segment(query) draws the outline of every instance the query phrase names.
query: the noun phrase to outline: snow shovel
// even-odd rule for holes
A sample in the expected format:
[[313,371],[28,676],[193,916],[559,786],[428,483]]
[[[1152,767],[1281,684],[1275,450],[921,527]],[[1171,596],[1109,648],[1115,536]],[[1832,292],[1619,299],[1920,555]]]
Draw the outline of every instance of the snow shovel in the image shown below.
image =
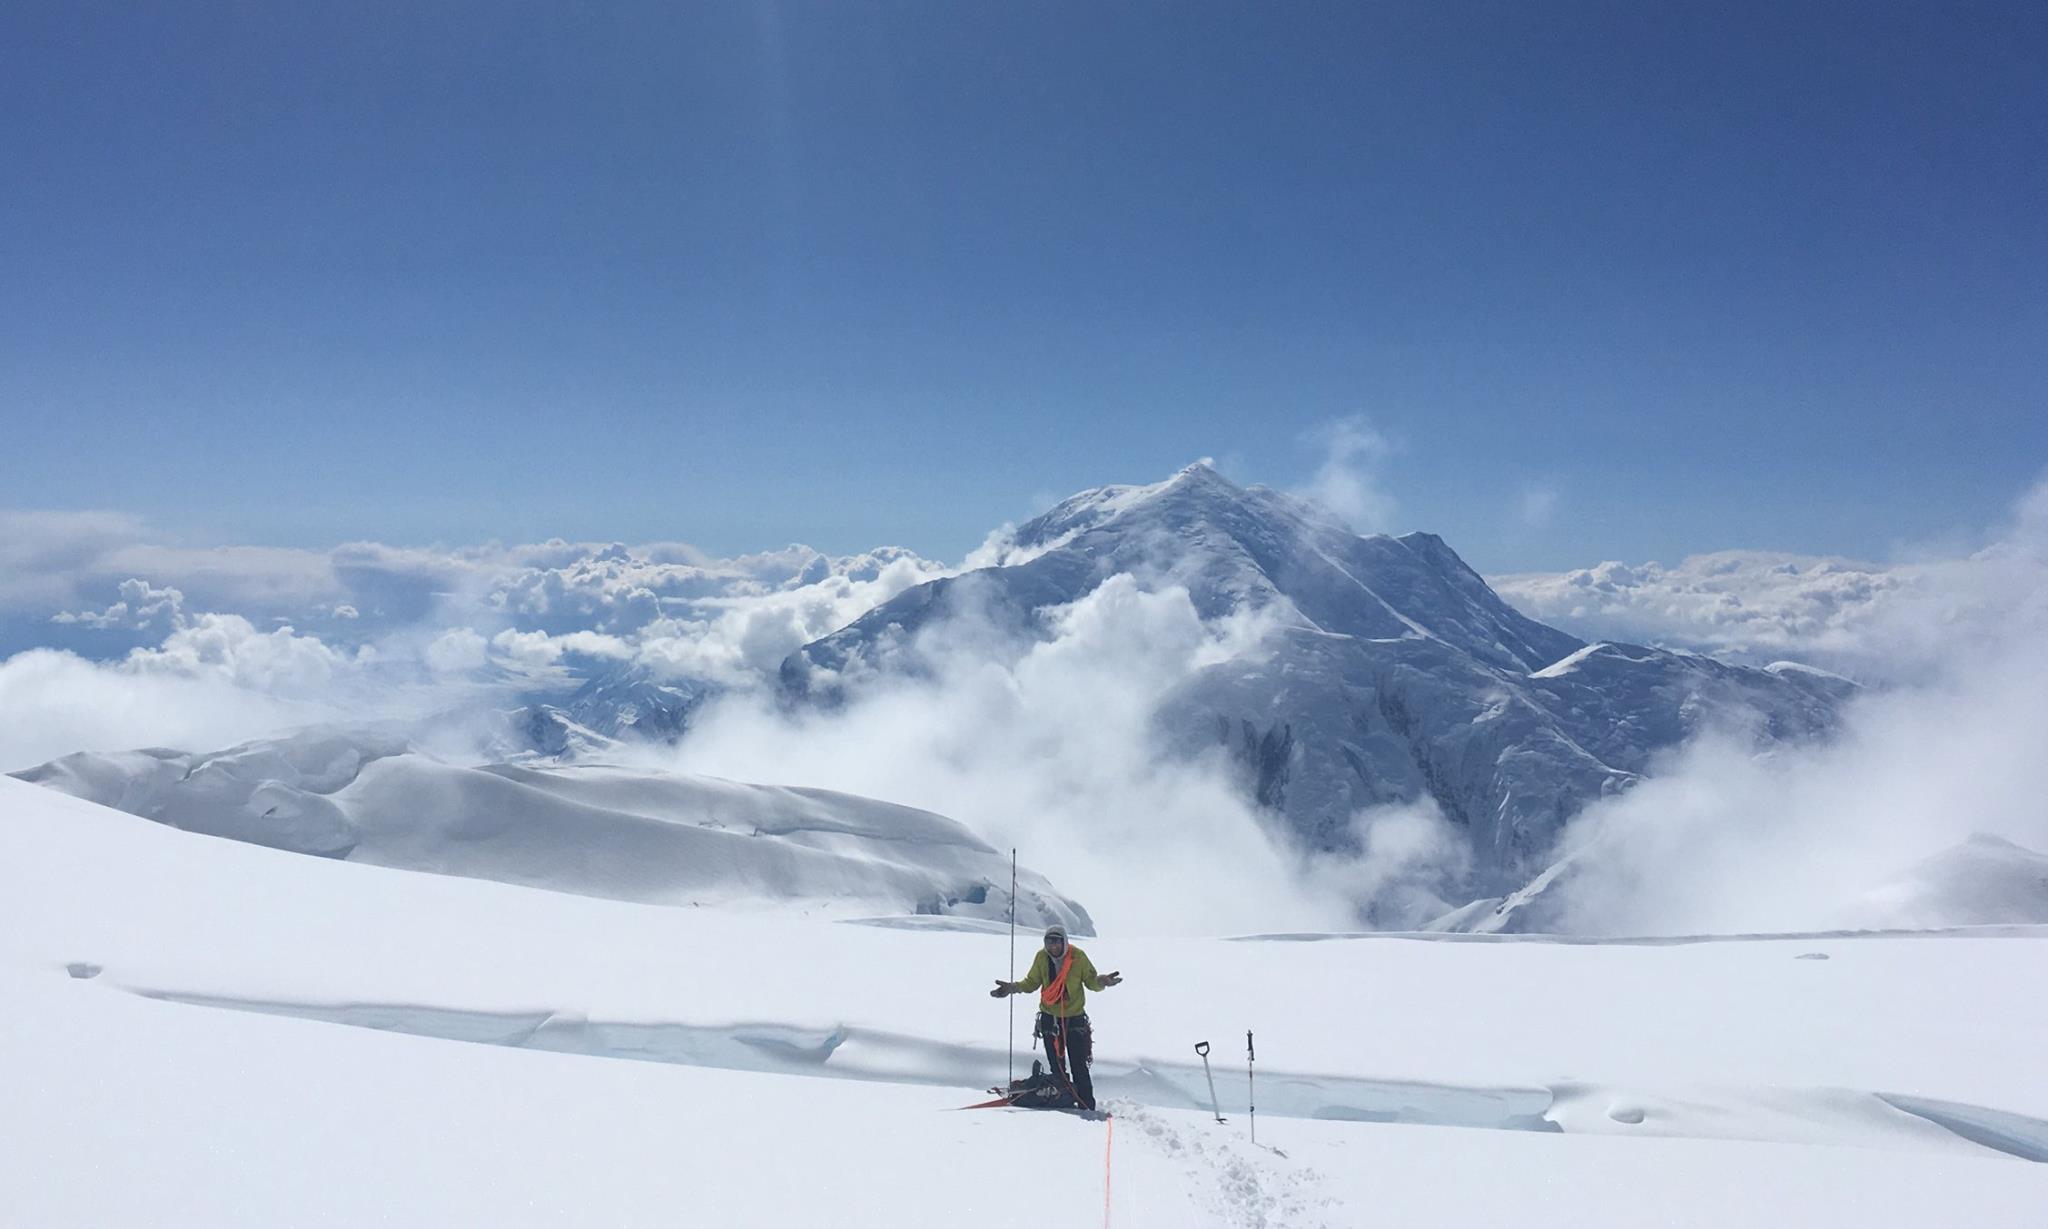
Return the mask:
[[1218,1124],[1226,1121],[1220,1113],[1220,1107],[1217,1100],[1208,1058],[1210,1047],[1208,1041],[1196,1043],[1195,1050],[1202,1059],[1212,1102],[1212,1111]]

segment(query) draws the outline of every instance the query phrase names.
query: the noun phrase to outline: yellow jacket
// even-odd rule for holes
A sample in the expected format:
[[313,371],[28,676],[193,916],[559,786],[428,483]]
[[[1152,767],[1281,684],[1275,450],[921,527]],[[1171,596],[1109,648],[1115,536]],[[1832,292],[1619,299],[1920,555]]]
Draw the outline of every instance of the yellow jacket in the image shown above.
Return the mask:
[[[1050,1005],[1040,1003],[1039,1010],[1056,1017],[1071,1018],[1083,1014],[1086,990],[1102,991],[1104,985],[1087,954],[1079,947],[1068,945],[1073,959],[1061,999]],[[1027,976],[1016,984],[1020,992],[1037,991],[1046,986],[1056,977],[1056,971],[1046,950],[1037,951]]]

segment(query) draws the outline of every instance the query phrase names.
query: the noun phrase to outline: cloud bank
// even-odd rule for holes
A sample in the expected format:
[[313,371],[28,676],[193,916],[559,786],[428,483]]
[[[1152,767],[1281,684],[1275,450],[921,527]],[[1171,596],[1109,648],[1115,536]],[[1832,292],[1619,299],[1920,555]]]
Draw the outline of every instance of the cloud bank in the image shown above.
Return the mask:
[[1943,591],[1940,565],[1881,565],[1779,552],[1731,550],[1689,557],[1670,567],[1654,561],[1634,566],[1614,561],[1559,573],[1510,574],[1489,578],[1502,596],[1533,617],[1590,638],[1681,646],[1753,660],[1788,654],[1876,660],[1887,647],[1872,641],[1909,608],[1935,603]]
[[[1757,755],[1723,739],[1701,739],[1628,794],[1592,806],[1566,831],[1560,846],[1575,859],[1554,900],[1560,926],[1589,934],[1719,933],[1887,924],[1868,894],[1930,856],[1984,832],[2036,851],[2048,850],[2048,817],[2038,772],[2040,748],[2048,745],[2048,482],[2021,499],[2001,537],[1966,559],[1917,564],[1895,583],[1875,583],[1867,573],[1806,565],[1765,571],[1776,580],[1762,590],[1780,600],[1728,607],[1714,624],[1794,645],[1820,643],[1889,669],[1908,682],[1870,689],[1849,708],[1841,736],[1825,745]],[[1754,558],[1737,568],[1701,567],[1676,583],[1657,576],[1635,586],[1685,594],[1672,617],[1693,623],[1702,607],[1719,608],[1698,578],[1753,576]],[[1800,594],[1868,594],[1850,602]]]
[[[166,744],[209,749],[313,721],[414,720],[467,705],[515,705],[527,692],[573,683],[572,666],[616,665],[737,688],[755,687],[790,651],[946,568],[896,548],[834,558],[801,546],[720,560],[685,544],[540,544],[446,549],[351,543],[326,551],[244,548],[196,549],[154,543],[135,519],[109,514],[6,513],[0,523],[23,534],[0,550],[16,570],[0,575],[0,617],[33,647],[0,660],[0,771],[19,769],[68,752]],[[68,639],[63,649],[37,642],[59,634]]]
[[1266,615],[1247,614],[1204,623],[1183,587],[1149,588],[1127,575],[1113,577],[1084,598],[1046,613],[1040,637],[1020,641],[968,614],[929,629],[903,650],[919,662],[916,674],[873,678],[842,710],[785,712],[760,693],[729,696],[662,765],[692,771],[840,789],[924,807],[961,820],[1083,900],[1104,928],[1172,934],[1356,926],[1356,892],[1365,877],[1398,878],[1415,851],[1394,846],[1427,840],[1426,815],[1383,849],[1374,864],[1313,871],[1269,831],[1221,758],[1187,763],[1159,755],[1153,718],[1169,690],[1204,665],[1255,651],[1267,628]]
[[[642,748],[650,762],[743,779],[839,788],[929,808],[965,821],[1088,901],[1106,926],[1167,932],[1338,928],[1427,908],[1461,869],[1459,836],[1426,806],[1366,817],[1363,858],[1305,861],[1276,838],[1220,760],[1165,760],[1152,733],[1159,702],[1189,672],[1228,655],[1258,653],[1263,629],[1254,615],[1203,622],[1165,559],[1143,577],[1119,577],[1021,635],[966,616],[931,627],[912,649],[926,667],[914,677],[876,679],[839,712],[787,712],[775,702],[773,675],[786,655],[916,584],[957,570],[890,548],[837,559],[800,547],[719,560],[684,544],[548,543],[444,549],[354,543],[321,552],[155,545],[135,520],[109,514],[7,513],[0,520],[24,536],[0,539],[0,608],[88,651],[33,647],[0,661],[0,769],[19,769],[71,751],[161,745],[211,749],[310,722],[424,718],[464,707],[503,705],[601,668],[630,667],[723,690],[680,748]],[[2048,484],[2031,492],[1981,551],[1888,566],[1751,551],[1497,580],[1524,610],[1584,634],[1698,647],[1733,657],[1814,660],[1879,684],[1852,708],[1837,743],[1764,756],[1709,738],[1686,748],[1642,787],[1590,809],[1566,833],[1575,868],[1556,898],[1564,925],[1603,933],[1818,928],[1839,923],[1862,893],[1902,867],[1980,830],[2048,850],[2048,828],[2028,774],[2048,717]],[[1384,448],[1337,431],[1319,480],[1355,518],[1384,514],[1370,476]]]

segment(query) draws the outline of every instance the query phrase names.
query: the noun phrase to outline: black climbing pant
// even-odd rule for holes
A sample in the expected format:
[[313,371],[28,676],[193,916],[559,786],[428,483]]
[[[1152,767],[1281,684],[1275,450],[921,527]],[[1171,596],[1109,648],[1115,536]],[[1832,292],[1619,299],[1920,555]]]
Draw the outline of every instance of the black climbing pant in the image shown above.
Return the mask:
[[1056,1079],[1068,1080],[1076,1099],[1083,1108],[1093,1110],[1095,1106],[1090,1069],[1092,1058],[1092,1034],[1089,1019],[1085,1013],[1065,1019],[1042,1012],[1038,1017],[1037,1030],[1050,1061],[1049,1069]]

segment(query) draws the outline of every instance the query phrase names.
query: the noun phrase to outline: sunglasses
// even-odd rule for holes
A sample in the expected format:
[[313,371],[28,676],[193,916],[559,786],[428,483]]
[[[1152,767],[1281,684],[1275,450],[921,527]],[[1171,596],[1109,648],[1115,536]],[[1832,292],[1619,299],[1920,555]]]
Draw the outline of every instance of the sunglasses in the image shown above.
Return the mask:
[[1044,945],[1049,948],[1063,946],[1067,943],[1065,939],[1057,937],[1047,937],[1044,941]]

